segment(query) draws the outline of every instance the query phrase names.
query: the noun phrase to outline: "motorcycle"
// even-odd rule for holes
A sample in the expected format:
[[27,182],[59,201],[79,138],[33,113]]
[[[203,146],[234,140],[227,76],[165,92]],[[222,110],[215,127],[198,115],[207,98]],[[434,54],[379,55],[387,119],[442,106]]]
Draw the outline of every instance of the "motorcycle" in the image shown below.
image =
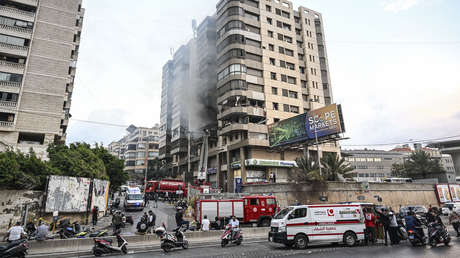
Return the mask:
[[237,245],[239,245],[242,243],[243,239],[242,231],[239,229],[234,232],[234,236],[232,238],[232,231],[235,229],[232,229],[231,225],[227,225],[225,228],[225,230],[221,237],[221,246],[224,247],[229,244],[233,243]]
[[401,240],[407,240],[408,238],[408,233],[406,228],[403,222],[403,219],[399,216],[397,216],[398,231],[397,232]]
[[118,246],[113,246],[112,243],[112,239],[99,238],[95,238],[93,239],[94,243],[94,246],[92,250],[94,255],[98,257],[104,254],[118,253],[123,254],[127,254],[128,250],[127,249],[128,242],[120,235],[120,230],[117,230],[115,234],[115,235],[117,239]]
[[81,232],[81,227],[78,222],[75,222],[70,225],[65,226],[65,224],[62,228],[58,233],[59,234],[61,239],[65,239],[77,237],[81,238],[87,235],[90,232],[82,231]]
[[419,226],[415,227],[415,230],[408,230],[408,238],[412,246],[416,246],[420,245],[422,246],[426,245],[426,237],[423,232],[423,227]]
[[184,249],[188,249],[189,247],[189,243],[185,236],[184,232],[187,230],[182,230],[183,226],[183,225],[177,228],[172,232],[167,232],[163,223],[163,226],[156,229],[155,232],[160,238],[161,243],[161,247],[164,251],[165,252],[169,252],[174,248],[178,247],[182,247]]
[[89,235],[89,237],[93,238],[96,237],[101,237],[108,236],[108,230],[101,230],[99,231],[91,232]]
[[12,242],[5,245],[0,245],[0,257],[5,258],[16,257],[23,258],[25,257],[27,253],[28,247],[27,241],[24,239],[20,239],[22,240],[12,241]]
[[185,210],[187,207],[187,202],[184,200],[181,200],[177,201],[175,206],[176,210],[181,210],[179,209]]
[[439,223],[433,222],[428,225],[428,235],[429,237],[428,241],[431,246],[432,247],[436,247],[439,243],[443,243],[447,246],[448,246],[451,240],[450,234],[448,232],[444,225],[443,225]]

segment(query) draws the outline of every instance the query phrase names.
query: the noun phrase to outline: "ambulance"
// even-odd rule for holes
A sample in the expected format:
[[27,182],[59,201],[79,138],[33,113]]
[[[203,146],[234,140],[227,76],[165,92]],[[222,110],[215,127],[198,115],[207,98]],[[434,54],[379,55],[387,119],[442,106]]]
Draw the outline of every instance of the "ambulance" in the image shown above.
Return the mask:
[[360,204],[326,204],[322,205],[309,205],[291,206],[282,210],[272,218],[270,231],[268,237],[270,242],[283,244],[289,247],[295,246],[297,248],[302,249],[307,248],[308,245],[317,243],[322,244],[343,243],[348,246],[354,246],[360,241],[364,240],[364,232],[365,228],[363,212]]

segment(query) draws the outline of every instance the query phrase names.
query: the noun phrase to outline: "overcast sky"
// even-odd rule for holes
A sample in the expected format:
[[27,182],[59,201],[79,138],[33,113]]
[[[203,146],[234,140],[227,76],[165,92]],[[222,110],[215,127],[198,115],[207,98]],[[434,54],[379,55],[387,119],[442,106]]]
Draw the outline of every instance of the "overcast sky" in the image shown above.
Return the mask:
[[[403,142],[412,139],[429,139],[460,134],[460,24],[459,19],[460,1],[452,0],[293,0],[295,6],[302,5],[322,13],[335,102],[342,104],[348,140],[341,143],[347,148],[360,148],[356,144]],[[71,111],[72,117],[68,132],[68,142],[82,141],[107,144],[122,137],[125,133],[125,128],[81,122],[76,120],[88,120],[123,125],[152,126],[160,121],[161,83],[162,67],[171,56],[171,49],[177,49],[192,37],[192,19],[203,20],[205,16],[213,14],[217,0],[172,0],[166,1],[138,0],[129,5],[120,0],[83,0],[86,10]]]

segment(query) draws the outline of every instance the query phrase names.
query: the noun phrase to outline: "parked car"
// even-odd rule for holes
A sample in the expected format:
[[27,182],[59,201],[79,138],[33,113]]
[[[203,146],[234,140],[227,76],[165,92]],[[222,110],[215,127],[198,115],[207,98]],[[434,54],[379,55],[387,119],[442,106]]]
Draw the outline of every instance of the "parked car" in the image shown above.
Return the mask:
[[459,212],[460,212],[460,202],[448,202],[443,205],[441,209],[443,215],[447,216],[449,215],[451,211],[450,209],[452,208],[452,210]]
[[400,208],[399,215],[402,217],[406,216],[408,214],[409,210],[411,210],[417,214],[422,216],[426,216],[425,215],[428,211],[424,206],[420,205],[407,205],[409,206],[404,206]]

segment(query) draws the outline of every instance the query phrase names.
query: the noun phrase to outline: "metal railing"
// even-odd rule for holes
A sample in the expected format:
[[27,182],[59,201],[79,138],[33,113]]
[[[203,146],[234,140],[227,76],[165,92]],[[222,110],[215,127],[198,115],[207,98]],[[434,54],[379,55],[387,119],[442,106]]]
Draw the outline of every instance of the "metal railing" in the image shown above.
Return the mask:
[[0,121],[0,127],[12,127],[14,124],[14,122],[12,122]]
[[0,106],[7,107],[15,107],[17,106],[17,102],[9,101],[0,101]]
[[1,42],[0,43],[0,47],[8,48],[13,50],[28,51],[28,47],[26,46],[18,46],[5,43]]
[[21,83],[15,82],[5,81],[1,81],[0,79],[0,86],[9,87],[15,88],[19,88],[21,85]]
[[6,66],[11,68],[23,70],[26,67],[24,66],[26,65],[17,63],[5,61],[4,60],[0,60],[0,66]]
[[0,24],[0,28],[9,30],[21,33],[32,34],[32,29],[23,28],[19,27],[11,26],[3,24]]
[[17,14],[31,17],[35,17],[35,13],[31,12],[29,12],[13,8],[4,6],[0,6],[0,11],[5,11]]

